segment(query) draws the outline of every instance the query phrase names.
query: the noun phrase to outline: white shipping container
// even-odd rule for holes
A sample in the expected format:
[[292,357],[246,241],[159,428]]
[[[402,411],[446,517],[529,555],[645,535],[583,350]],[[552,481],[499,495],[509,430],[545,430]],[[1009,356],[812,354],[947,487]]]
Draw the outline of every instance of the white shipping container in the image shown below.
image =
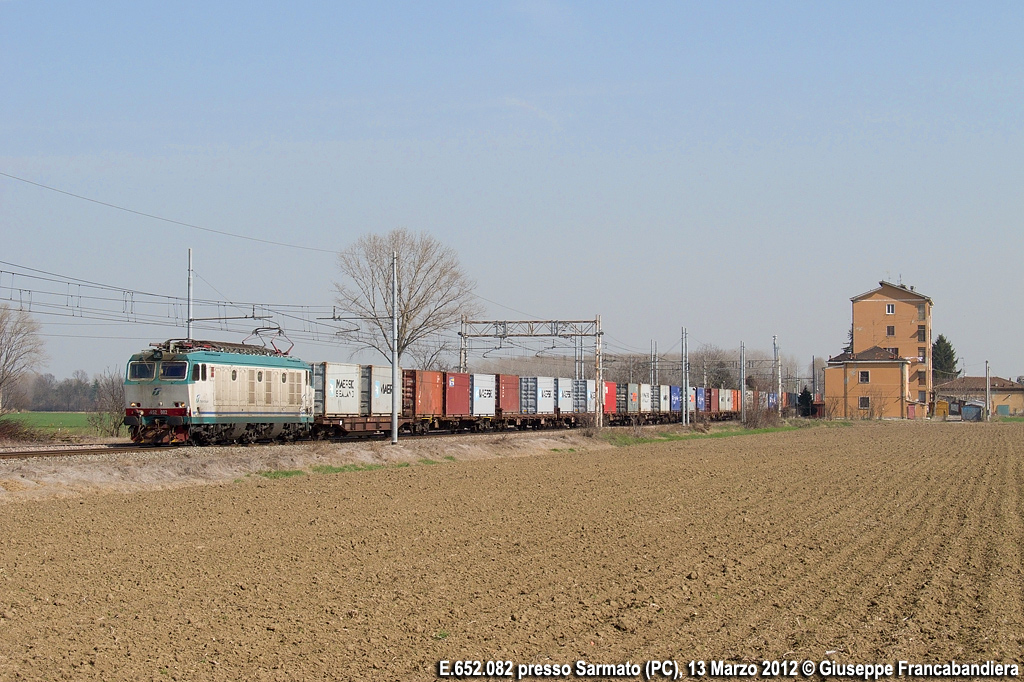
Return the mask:
[[726,412],[731,411],[731,391],[724,389],[719,389],[719,402],[718,409],[722,412]]
[[573,388],[573,411],[577,413],[591,413],[595,411],[596,405],[596,380],[575,380],[572,382]]
[[639,390],[639,411],[642,413],[652,411],[651,390],[651,385],[641,383]]
[[362,380],[363,378],[361,409],[364,415],[380,416],[391,415],[392,411],[392,368],[388,366],[372,366],[368,365],[362,367]]
[[556,396],[556,406],[560,413],[573,413],[573,380],[568,378],[557,378],[555,382]]
[[660,411],[666,413],[671,412],[671,390],[669,385],[660,385]]
[[475,416],[495,416],[496,401],[495,397],[496,379],[494,374],[470,374],[471,400],[471,414]]
[[520,377],[520,393],[521,411],[525,414],[554,414],[555,406],[555,379],[551,377]]
[[361,373],[359,364],[350,364],[325,362],[314,365],[315,410],[317,414],[332,416],[356,416],[360,414],[360,393]]
[[689,389],[689,397],[688,401],[689,405],[689,412],[696,412],[696,387],[691,386]]

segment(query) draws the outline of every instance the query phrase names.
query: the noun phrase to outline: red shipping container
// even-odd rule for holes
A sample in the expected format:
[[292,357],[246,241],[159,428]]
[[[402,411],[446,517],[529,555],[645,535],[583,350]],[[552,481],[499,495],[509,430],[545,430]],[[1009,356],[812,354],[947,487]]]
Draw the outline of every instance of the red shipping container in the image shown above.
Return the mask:
[[520,381],[519,376],[515,375],[496,375],[496,382],[498,393],[497,415],[508,414],[515,414],[520,412]]
[[446,417],[462,417],[471,415],[470,402],[471,394],[470,375],[466,373],[445,372],[444,377],[444,412]]
[[411,370],[403,370],[403,414],[419,417],[434,417],[443,415],[444,376],[442,372]]
[[720,389],[714,388],[710,389],[711,395],[711,399],[708,405],[708,411],[711,412],[716,413],[720,411],[719,407],[720,395]]
[[617,410],[616,397],[617,386],[615,382],[604,381],[605,390],[603,404],[604,412],[607,413],[615,414]]

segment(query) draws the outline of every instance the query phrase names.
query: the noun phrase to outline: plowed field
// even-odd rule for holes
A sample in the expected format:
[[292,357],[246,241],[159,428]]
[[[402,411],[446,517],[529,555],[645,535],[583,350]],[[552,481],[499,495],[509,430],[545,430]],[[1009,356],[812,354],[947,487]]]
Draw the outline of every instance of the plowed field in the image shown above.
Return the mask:
[[192,680],[436,679],[438,660],[468,659],[557,664],[642,662],[657,658],[745,661],[823,659],[851,662],[1021,662],[1024,645],[1024,465],[1024,424],[908,424],[888,423],[614,448],[585,446],[528,457],[494,457],[271,480],[256,476],[219,484],[0,504],[0,679]]

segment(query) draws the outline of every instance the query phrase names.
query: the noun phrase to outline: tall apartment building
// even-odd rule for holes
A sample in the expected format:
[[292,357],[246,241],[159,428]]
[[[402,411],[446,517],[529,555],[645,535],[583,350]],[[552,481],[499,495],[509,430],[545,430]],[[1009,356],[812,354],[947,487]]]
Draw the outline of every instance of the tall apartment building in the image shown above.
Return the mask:
[[825,391],[826,409],[834,416],[849,418],[924,418],[928,413],[928,405],[932,391],[932,300],[911,287],[882,281],[879,287],[852,298],[852,321],[853,329],[852,350],[830,359],[825,374]]

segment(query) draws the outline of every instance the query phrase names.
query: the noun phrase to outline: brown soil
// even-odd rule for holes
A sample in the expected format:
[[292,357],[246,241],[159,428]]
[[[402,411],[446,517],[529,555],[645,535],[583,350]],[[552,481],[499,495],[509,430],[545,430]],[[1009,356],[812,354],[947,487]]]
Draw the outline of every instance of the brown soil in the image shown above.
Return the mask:
[[[30,463],[0,471],[7,504],[0,505],[0,679],[206,680],[435,679],[439,659],[509,660],[514,663],[635,662],[658,658],[748,661],[829,658],[850,662],[1019,662],[1024,646],[1024,496],[1024,424],[919,424],[887,423],[615,448],[581,436],[453,439],[408,445],[314,446],[254,455],[220,451],[152,455],[166,460],[67,464],[68,475]],[[245,472],[266,467],[265,457],[279,457],[282,468],[308,468],[319,461],[404,459],[416,465],[272,480]]]

